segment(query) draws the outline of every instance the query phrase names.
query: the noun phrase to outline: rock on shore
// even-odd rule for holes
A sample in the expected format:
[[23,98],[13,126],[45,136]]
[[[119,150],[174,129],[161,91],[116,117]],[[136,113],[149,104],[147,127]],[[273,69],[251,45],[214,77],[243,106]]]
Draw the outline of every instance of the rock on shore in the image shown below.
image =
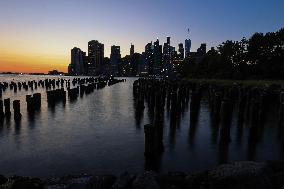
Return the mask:
[[0,189],[247,189],[251,188],[264,189],[282,189],[284,185],[284,161],[269,161],[260,163],[254,162],[238,162],[222,165],[210,170],[198,173],[193,173],[171,172],[164,174],[160,174],[150,171],[135,175],[126,172],[117,177],[113,175],[106,175],[96,176],[92,175],[68,176],[57,178],[41,179],[15,176],[8,178],[4,176],[0,175]]

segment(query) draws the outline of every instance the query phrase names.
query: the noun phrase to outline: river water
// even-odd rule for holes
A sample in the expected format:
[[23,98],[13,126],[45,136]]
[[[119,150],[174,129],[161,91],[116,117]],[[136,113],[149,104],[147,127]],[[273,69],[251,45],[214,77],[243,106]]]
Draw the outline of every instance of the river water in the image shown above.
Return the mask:
[[[65,105],[59,103],[53,108],[48,107],[45,89],[39,88],[33,91],[20,90],[15,93],[8,89],[2,94],[2,99],[6,98],[17,99],[21,101],[21,107],[22,119],[19,125],[14,123],[13,114],[10,121],[6,120],[0,125],[0,174],[44,177],[59,176],[70,174],[90,173],[95,174],[117,174],[127,171],[133,173],[141,172],[145,169],[144,150],[144,131],[143,126],[149,122],[146,105],[143,115],[136,116],[133,99],[132,85],[135,78],[127,78],[127,82],[119,83],[94,92],[86,96],[79,97],[77,101],[67,101]],[[253,160],[257,161],[270,160],[278,160],[283,158],[283,143],[279,133],[279,128],[277,122],[277,111],[271,106],[259,138],[256,142],[249,140],[249,129],[245,124],[240,127],[237,122],[236,111],[231,126],[231,142],[225,146],[218,143],[218,131],[211,123],[208,101],[203,97],[197,123],[190,125],[190,113],[187,109],[183,114],[179,125],[174,128],[170,127],[169,117],[165,111],[164,120],[164,136],[163,141],[165,149],[157,166],[157,170],[161,172],[176,171],[183,171],[187,172],[200,171],[210,168],[222,163],[240,160]],[[42,95],[42,106],[40,111],[32,118],[28,116],[26,109],[25,95],[34,93],[39,91]],[[54,77],[46,76],[0,75],[0,82],[37,80]],[[73,77],[62,77],[67,80]]]

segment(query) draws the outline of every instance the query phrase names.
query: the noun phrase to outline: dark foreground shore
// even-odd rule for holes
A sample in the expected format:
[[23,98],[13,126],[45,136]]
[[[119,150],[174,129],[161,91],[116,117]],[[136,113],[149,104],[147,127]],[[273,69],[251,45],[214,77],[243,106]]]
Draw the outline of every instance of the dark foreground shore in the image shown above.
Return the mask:
[[284,188],[284,161],[269,161],[265,162],[237,162],[219,166],[213,169],[207,171],[196,173],[171,172],[164,174],[157,174],[151,171],[147,171],[140,174],[134,174],[124,173],[118,176],[112,175],[95,175],[66,176],[59,178],[54,178],[44,179],[23,177],[15,176],[8,178],[0,175],[0,189],[160,189],[223,189],[245,189],[249,188],[264,189],[279,189]]

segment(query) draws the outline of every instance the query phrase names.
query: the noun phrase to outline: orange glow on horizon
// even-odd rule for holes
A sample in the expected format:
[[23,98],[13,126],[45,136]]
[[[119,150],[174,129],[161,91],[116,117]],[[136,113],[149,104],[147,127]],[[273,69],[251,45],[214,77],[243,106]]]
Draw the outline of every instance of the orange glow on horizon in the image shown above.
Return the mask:
[[66,55],[66,57],[62,56],[42,55],[29,55],[31,54],[26,55],[19,53],[6,53],[4,54],[0,54],[0,72],[9,72],[30,73],[47,73],[52,70],[57,70],[61,72],[67,72],[69,59]]

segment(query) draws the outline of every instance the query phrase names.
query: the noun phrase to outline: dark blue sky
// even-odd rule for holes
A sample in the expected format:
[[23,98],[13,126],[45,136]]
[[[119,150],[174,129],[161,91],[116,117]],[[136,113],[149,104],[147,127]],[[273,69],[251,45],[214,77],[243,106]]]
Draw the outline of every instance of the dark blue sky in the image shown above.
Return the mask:
[[[124,55],[129,52],[130,42],[134,44],[137,51],[141,52],[147,42],[154,41],[158,36],[161,42],[165,42],[166,36],[171,36],[173,45],[177,46],[177,43],[183,42],[187,36],[187,29],[189,26],[194,51],[202,42],[206,42],[209,46],[216,46],[227,39],[238,40],[244,36],[247,37],[251,35],[255,32],[262,32],[275,31],[284,26],[284,0],[278,0],[188,0],[75,0],[4,0],[0,2],[0,23],[1,27],[0,34],[0,50],[12,48],[20,51],[25,46],[27,53],[35,53],[39,54],[43,53],[69,57],[70,50],[73,46],[77,46],[86,51],[88,41],[94,39],[98,40],[105,44],[106,56],[109,56],[111,44],[121,45],[122,53]],[[67,58],[66,64],[69,63]]]

